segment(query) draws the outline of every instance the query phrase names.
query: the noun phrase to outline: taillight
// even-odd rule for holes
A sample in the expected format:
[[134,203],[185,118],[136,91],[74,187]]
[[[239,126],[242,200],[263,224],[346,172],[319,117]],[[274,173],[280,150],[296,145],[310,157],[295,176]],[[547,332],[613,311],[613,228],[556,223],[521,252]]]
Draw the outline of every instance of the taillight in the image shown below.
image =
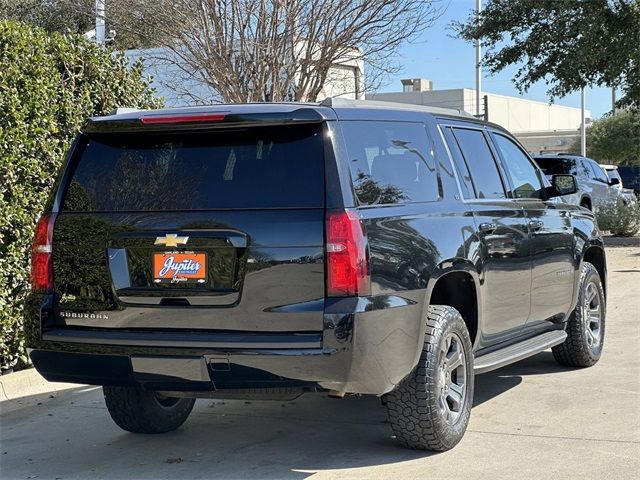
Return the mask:
[[225,113],[188,113],[184,114],[149,114],[141,116],[140,119],[141,123],[146,125],[153,124],[169,124],[186,123],[209,122],[219,122],[224,120],[227,114]]
[[365,248],[366,248],[360,219],[356,212],[348,210],[341,212],[327,214],[326,224],[326,284],[327,296],[346,296],[367,295],[369,291],[369,275]]
[[31,286],[34,291],[43,292],[49,292],[53,290],[52,242],[53,228],[55,219],[54,215],[47,214],[42,216],[38,221],[36,226],[32,248],[31,267]]

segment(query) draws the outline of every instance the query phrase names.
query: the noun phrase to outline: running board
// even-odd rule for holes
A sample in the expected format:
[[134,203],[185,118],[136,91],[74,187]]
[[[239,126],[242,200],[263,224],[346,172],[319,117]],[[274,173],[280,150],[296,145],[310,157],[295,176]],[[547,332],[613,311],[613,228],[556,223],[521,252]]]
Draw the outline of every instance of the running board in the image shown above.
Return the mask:
[[566,339],[567,335],[564,330],[550,331],[524,341],[481,356],[474,359],[474,374],[480,374],[485,373],[500,368],[528,357],[561,343]]

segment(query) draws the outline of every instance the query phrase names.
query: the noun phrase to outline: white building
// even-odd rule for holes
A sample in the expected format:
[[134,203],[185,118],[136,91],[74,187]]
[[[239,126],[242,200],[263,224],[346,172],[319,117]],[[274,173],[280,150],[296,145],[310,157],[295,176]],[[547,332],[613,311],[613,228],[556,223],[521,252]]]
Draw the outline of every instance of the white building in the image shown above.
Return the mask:
[[[481,114],[487,113],[488,120],[502,126],[514,134],[528,151],[535,153],[544,152],[566,152],[579,136],[581,117],[581,109],[519,98],[482,92],[481,105]],[[471,114],[476,114],[476,92],[472,89],[458,89],[432,90],[432,81],[421,79],[402,80],[403,92],[366,94],[366,99],[450,108],[465,111]],[[586,111],[587,123],[590,123],[590,111]]]

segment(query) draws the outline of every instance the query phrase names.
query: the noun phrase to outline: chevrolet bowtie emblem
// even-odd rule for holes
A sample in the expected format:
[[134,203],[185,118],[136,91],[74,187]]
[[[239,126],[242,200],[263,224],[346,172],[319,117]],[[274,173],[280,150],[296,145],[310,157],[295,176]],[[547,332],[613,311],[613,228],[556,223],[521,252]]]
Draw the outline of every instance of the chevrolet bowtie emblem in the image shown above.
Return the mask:
[[162,237],[157,237],[153,245],[164,245],[168,247],[176,247],[179,245],[184,245],[188,242],[189,236],[179,236],[176,234],[167,234]]

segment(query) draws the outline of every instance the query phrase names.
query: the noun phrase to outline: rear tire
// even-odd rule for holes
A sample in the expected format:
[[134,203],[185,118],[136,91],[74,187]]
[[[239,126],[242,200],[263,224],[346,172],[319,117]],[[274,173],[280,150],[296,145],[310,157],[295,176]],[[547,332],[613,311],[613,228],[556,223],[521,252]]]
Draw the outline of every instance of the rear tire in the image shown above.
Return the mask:
[[455,308],[447,306],[430,306],[427,315],[427,325],[422,353],[417,366],[395,389],[384,397],[386,404],[390,423],[397,440],[407,448],[440,451],[450,450],[462,439],[468,424],[473,399],[474,381],[472,347],[467,328],[460,314]]
[[571,367],[589,367],[595,364],[600,359],[604,342],[606,307],[604,291],[598,271],[591,263],[583,262],[580,279],[577,305],[566,326],[567,338],[563,343],[552,348],[553,356],[559,364]]
[[132,387],[104,386],[103,391],[107,408],[113,420],[121,428],[132,433],[165,433],[176,429],[186,421],[195,403],[195,399],[167,397],[154,392]]

